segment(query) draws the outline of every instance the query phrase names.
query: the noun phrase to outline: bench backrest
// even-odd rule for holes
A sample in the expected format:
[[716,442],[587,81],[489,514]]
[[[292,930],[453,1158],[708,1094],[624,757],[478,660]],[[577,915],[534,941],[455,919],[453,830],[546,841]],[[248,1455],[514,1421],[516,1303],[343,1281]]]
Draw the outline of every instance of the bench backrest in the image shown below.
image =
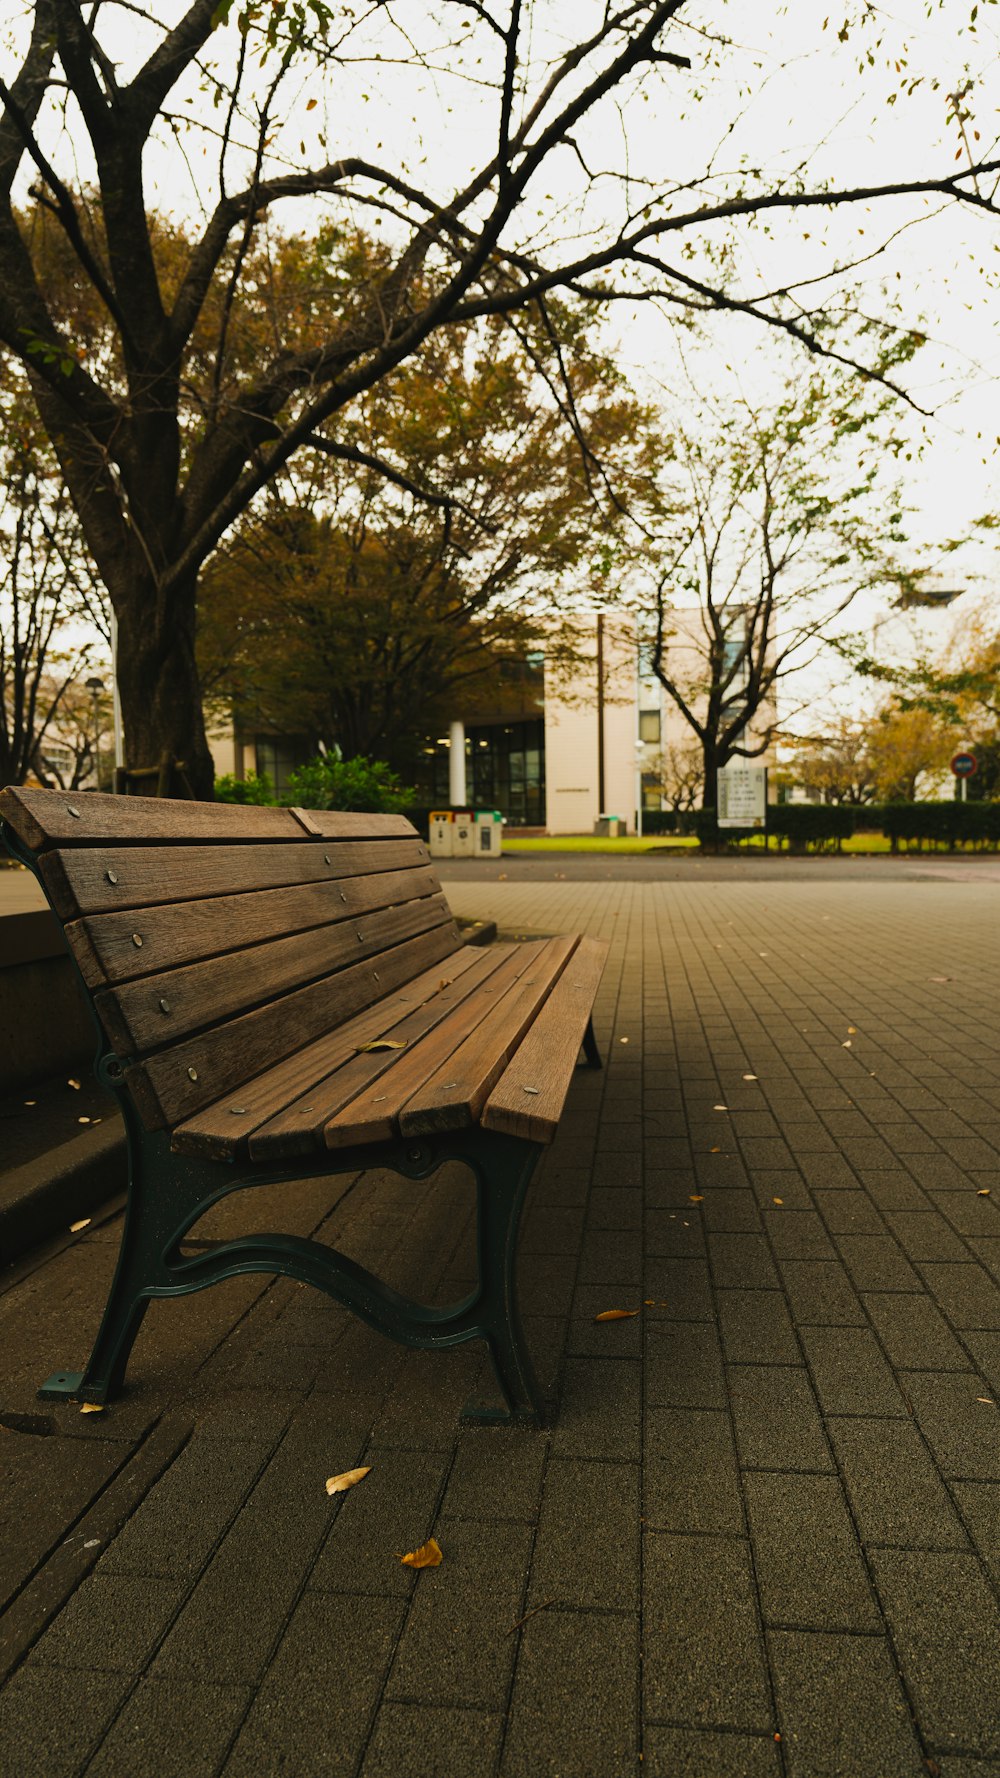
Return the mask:
[[459,949],[461,941],[422,840],[403,816],[293,810],[8,788],[0,793],[0,815],[24,854],[31,854],[136,1102],[148,1127],[171,1127]]

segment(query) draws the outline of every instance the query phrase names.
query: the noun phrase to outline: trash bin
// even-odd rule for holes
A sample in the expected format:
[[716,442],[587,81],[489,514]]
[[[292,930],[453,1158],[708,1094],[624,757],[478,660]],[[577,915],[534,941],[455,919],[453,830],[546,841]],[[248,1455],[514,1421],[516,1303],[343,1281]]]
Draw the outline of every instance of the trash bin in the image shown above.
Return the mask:
[[451,857],[453,853],[453,840],[454,818],[452,811],[431,811],[429,815],[429,850],[432,857],[438,858]]
[[499,810],[480,810],[475,813],[475,856],[483,858],[496,858],[502,855],[502,816]]
[[472,811],[455,811],[453,815],[452,836],[452,857],[473,857],[475,850],[475,827]]
[[627,832],[627,825],[623,818],[615,815],[601,814],[594,823],[594,835],[598,837],[621,837]]

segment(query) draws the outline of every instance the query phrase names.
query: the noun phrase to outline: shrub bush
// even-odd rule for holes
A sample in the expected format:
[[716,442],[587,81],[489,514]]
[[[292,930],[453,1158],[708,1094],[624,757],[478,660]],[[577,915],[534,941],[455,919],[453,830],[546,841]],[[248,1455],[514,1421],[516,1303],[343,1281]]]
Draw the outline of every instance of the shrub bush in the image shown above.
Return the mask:
[[823,804],[816,805],[796,804],[769,805],[767,812],[767,833],[778,838],[779,846],[786,841],[792,850],[801,851],[808,845],[823,847],[834,845],[839,850],[842,840],[852,835],[855,830],[855,811],[851,806]]
[[279,799],[267,774],[250,773],[242,780],[230,775],[218,778],[214,787],[217,800],[243,804],[272,805],[278,803],[309,808],[371,812],[398,812],[410,809],[414,796],[385,762],[368,760],[359,756],[346,761],[334,752],[318,756],[290,774],[287,792]]

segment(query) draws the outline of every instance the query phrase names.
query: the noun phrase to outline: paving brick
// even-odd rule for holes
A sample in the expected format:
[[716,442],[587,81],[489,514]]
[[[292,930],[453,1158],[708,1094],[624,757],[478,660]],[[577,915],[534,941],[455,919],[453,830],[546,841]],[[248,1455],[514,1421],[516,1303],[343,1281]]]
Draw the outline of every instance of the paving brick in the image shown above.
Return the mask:
[[749,1232],[756,1233],[760,1231],[760,1221],[755,1196],[749,1188],[716,1188],[706,1195],[703,1213],[706,1227],[710,1232]]
[[650,1533],[645,1540],[644,1687],[648,1718],[764,1733],[772,1729],[769,1693],[757,1620],[755,1593],[748,1546],[742,1541]]
[[702,1532],[736,1536],[745,1534],[737,1464],[728,1414],[701,1410],[648,1408],[646,1420],[643,1511],[649,1528],[683,1532]]
[[862,1301],[892,1364],[897,1368],[944,1369],[964,1370],[968,1368],[968,1356],[958,1342],[929,1296],[894,1292],[864,1295]]
[[381,1690],[395,1645],[404,1607],[399,1601],[306,1593],[298,1603],[225,1767],[225,1778],[261,1778],[261,1774],[285,1772],[301,1775],[352,1770]]
[[799,1164],[807,1184],[815,1188],[841,1188],[856,1189],[858,1182],[857,1176],[841,1153],[833,1154],[813,1154],[801,1156]]
[[[432,1698],[443,1705],[500,1710],[504,1706],[515,1649],[511,1628],[523,1612],[531,1548],[530,1528],[518,1525],[440,1519],[433,1530],[446,1558],[439,1568],[420,1574],[387,1687],[387,1696],[395,1700]],[[410,1549],[427,1536],[427,1529],[417,1526]]]
[[645,1369],[646,1400],[649,1405],[683,1407],[722,1408],[725,1404],[721,1353],[715,1326],[708,1323],[661,1322],[648,1323]]
[[[652,1257],[681,1258],[695,1258],[704,1256],[706,1249],[705,1235],[701,1220],[696,1214],[696,1207],[687,1203],[687,1192],[694,1189],[693,1179],[679,1194],[670,1196],[665,1202],[680,1205],[677,1209],[662,1208],[646,1209],[645,1244],[647,1262]],[[647,1204],[651,1201],[647,1192]]]
[[779,1288],[779,1283],[764,1235],[747,1234],[715,1234],[708,1237],[710,1263],[716,1288]]
[[913,1404],[918,1423],[944,1476],[972,1480],[1000,1481],[1000,1418],[995,1403],[984,1403],[978,1399],[992,1393],[974,1373],[929,1373],[907,1372],[904,1379],[906,1390]]
[[816,1327],[802,1327],[800,1333],[821,1405],[825,1414],[903,1415],[906,1408],[890,1369],[869,1330],[851,1327]]
[[881,1625],[838,1479],[827,1476],[749,1473],[744,1482],[764,1622],[774,1626],[850,1631],[873,1631]]
[[841,1258],[855,1288],[859,1291],[877,1291],[886,1290],[919,1291],[921,1287],[920,1279],[893,1238],[887,1236],[839,1236],[836,1243]]
[[929,1209],[924,1211],[887,1213],[886,1220],[891,1232],[909,1258],[914,1261],[946,1261],[967,1262],[970,1256],[968,1250],[942,1215],[935,1210]]
[[593,1231],[586,1235],[580,1248],[579,1281],[583,1283],[609,1284],[638,1289],[642,1279],[643,1253],[641,1234],[637,1231],[616,1231],[604,1229]]
[[655,1303],[647,1309],[645,1319],[714,1320],[714,1307],[707,1262],[699,1259],[656,1259],[647,1260],[643,1286],[643,1298],[655,1298]]
[[[525,1520],[535,1520],[541,1495],[542,1477],[548,1450],[548,1436],[525,1429],[486,1425],[467,1428],[463,1433],[448,1480],[443,1509],[449,1517]],[[410,1477],[413,1459],[401,1452],[397,1457],[402,1477]],[[428,1491],[437,1484],[433,1467],[427,1474]]]
[[611,1614],[566,1612],[553,1608],[538,1613],[523,1626],[501,1767],[501,1778],[590,1778],[597,1772],[604,1778],[632,1778],[636,1768],[639,1663],[636,1626],[632,1620]]
[[755,1291],[719,1291],[717,1298],[720,1328],[725,1358],[732,1363],[757,1363],[796,1364],[801,1362],[801,1353],[782,1293],[759,1290]]
[[416,1547],[432,1532],[447,1466],[433,1453],[390,1450],[362,1454],[374,1467],[361,1484],[329,1502],[328,1528],[318,1557],[309,1573],[309,1586],[317,1590],[408,1597],[414,1587],[414,1574],[392,1559],[394,1551]]
[[548,1467],[534,1550],[528,1604],[531,1608],[547,1599],[557,1599],[561,1608],[637,1611],[639,1601],[640,1467],[615,1463],[565,1461],[555,1460]]
[[814,1195],[814,1201],[828,1231],[837,1235],[880,1235],[885,1233],[885,1223],[865,1191],[818,1191]]
[[972,1554],[880,1550],[872,1553],[873,1569],[907,1689],[914,1703],[918,1725],[931,1748],[945,1752],[956,1745],[965,1754],[1000,1756],[1000,1693],[995,1680],[1000,1667],[1000,1609],[976,1559]]
[[83,1581],[34,1650],[32,1659],[40,1665],[139,1674],[166,1632],[184,1597],[185,1582],[175,1579],[154,1579],[130,1574],[105,1576],[98,1571]]
[[953,1495],[968,1527],[974,1545],[997,1586],[1000,1586],[1000,1483],[956,1482],[952,1484]]
[[723,1734],[650,1724],[644,1735],[643,1778],[772,1778],[777,1778],[780,1771],[778,1747],[770,1735],[749,1736],[733,1733]]
[[906,1699],[898,1682],[888,1645],[883,1637],[772,1631],[767,1640],[774,1679],[784,1758],[789,1778],[858,1778],[862,1773],[885,1778],[926,1778],[927,1769],[913,1730]]
[[553,1435],[553,1453],[562,1457],[589,1456],[595,1452],[612,1452],[622,1461],[638,1461],[641,1447],[641,1379],[639,1362],[630,1360],[567,1359],[559,1411]]
[[503,1729],[503,1719],[498,1713],[430,1707],[411,1702],[406,1704],[385,1703],[379,1712],[361,1770],[361,1778],[451,1778],[458,1774],[488,1773],[494,1771]]
[[29,1661],[0,1691],[0,1768],[5,1778],[63,1778],[82,1770],[131,1683],[125,1675],[77,1668],[50,1668]]
[[778,1260],[836,1260],[836,1254],[822,1222],[815,1210],[797,1210],[784,1206],[764,1212],[764,1222],[774,1253]]
[[180,1578],[198,1575],[238,1508],[250,1493],[269,1453],[267,1447],[245,1440],[241,1442],[201,1436],[187,1446],[129,1520],[100,1561],[102,1575],[128,1573]]
[[1000,1285],[978,1264],[939,1264],[923,1263],[920,1268],[926,1284],[954,1325],[961,1329],[1000,1329]]
[[834,1467],[807,1372],[804,1367],[729,1366],[727,1370],[738,1453],[743,1467],[805,1471],[831,1471]]
[[990,1387],[988,1392],[1000,1396],[1000,1333],[989,1331],[966,1331],[962,1336],[964,1345],[968,1348],[973,1360],[979,1367],[984,1377],[988,1380]]
[[966,1548],[968,1542],[949,1495],[912,1420],[834,1418],[826,1422],[863,1543],[874,1545],[882,1544],[932,1548]]
[[128,1702],[87,1770],[95,1778],[120,1778],[123,1773],[155,1772],[158,1778],[213,1778],[251,1703],[252,1693],[248,1688],[179,1682],[147,1675]]
[[586,1213],[588,1227],[592,1229],[641,1229],[643,1210],[643,1196],[638,1188],[619,1187],[615,1188],[593,1188],[589,1194]]
[[[877,1208],[888,1220],[890,1213],[920,1213],[930,1208],[930,1202],[922,1187],[915,1182],[911,1175],[900,1168],[872,1169],[858,1167],[857,1172],[859,1181]],[[897,1148],[897,1139],[894,1133],[893,1144],[901,1158],[903,1151]]]
[[846,1271],[839,1261],[786,1261],[781,1262],[780,1270],[793,1320],[796,1324],[864,1325],[866,1320],[863,1308]]
[[[995,1171],[992,1176],[978,1177],[968,1190],[962,1192],[948,1191],[931,1194],[931,1198],[941,1215],[959,1235],[969,1237],[1000,1237],[1000,1206],[991,1193],[996,1180]],[[990,1191],[990,1196],[985,1198],[978,1195],[979,1185]],[[952,1254],[927,1255],[928,1258],[951,1259]],[[964,1251],[954,1257],[961,1259],[968,1257]]]

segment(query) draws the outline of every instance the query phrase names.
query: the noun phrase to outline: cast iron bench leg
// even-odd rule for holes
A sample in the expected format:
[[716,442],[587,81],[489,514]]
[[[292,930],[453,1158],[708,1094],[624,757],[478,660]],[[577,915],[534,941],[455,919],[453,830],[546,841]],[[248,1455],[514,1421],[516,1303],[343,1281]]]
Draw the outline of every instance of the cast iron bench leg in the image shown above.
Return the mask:
[[516,1299],[515,1264],[520,1218],[527,1188],[541,1151],[540,1145],[485,1131],[470,1159],[477,1181],[477,1250],[480,1291],[477,1315],[507,1409],[495,1409],[469,1404],[462,1416],[466,1421],[542,1425],[549,1417],[549,1410],[540,1392],[524,1338]]

